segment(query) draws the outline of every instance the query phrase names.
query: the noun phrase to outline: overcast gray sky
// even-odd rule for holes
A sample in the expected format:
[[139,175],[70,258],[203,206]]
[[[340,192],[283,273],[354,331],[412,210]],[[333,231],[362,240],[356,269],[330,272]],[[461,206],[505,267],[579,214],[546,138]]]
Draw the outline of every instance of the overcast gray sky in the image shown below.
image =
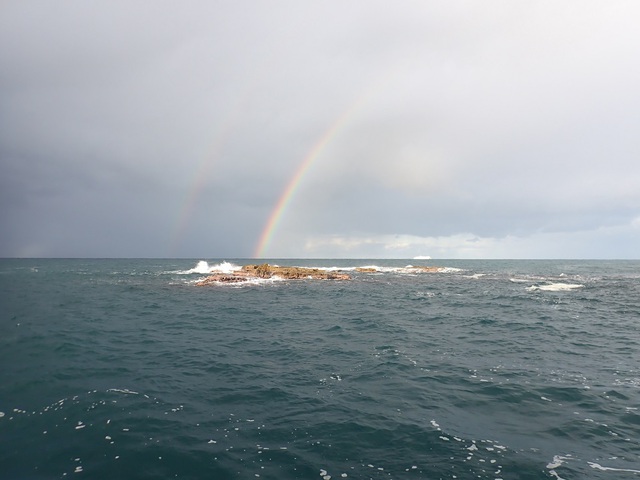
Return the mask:
[[[0,256],[161,257],[229,258],[254,256],[266,234],[271,238],[261,253],[270,257],[484,258],[640,258],[640,1],[320,1],[16,1],[0,4]],[[292,182],[296,187],[269,233],[267,223]],[[306,160],[310,160],[303,175],[294,179]]]

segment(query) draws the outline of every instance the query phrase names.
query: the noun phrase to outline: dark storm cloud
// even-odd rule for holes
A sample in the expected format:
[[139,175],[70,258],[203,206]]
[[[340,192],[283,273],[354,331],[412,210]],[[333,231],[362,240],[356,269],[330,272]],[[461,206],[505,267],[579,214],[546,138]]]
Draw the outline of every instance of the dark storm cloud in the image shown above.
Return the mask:
[[640,38],[635,23],[639,10],[635,2],[537,2],[533,4],[506,2],[406,2],[392,6],[385,2],[303,4],[298,2],[175,3],[167,2],[26,2],[6,2],[0,9],[0,219],[3,225],[0,255],[129,256],[249,256],[253,252],[270,214],[299,166],[347,110],[355,112],[329,138],[300,184],[274,232],[269,254],[276,256],[408,256],[434,253],[445,256],[639,256],[632,246],[639,236],[640,184],[638,132]]

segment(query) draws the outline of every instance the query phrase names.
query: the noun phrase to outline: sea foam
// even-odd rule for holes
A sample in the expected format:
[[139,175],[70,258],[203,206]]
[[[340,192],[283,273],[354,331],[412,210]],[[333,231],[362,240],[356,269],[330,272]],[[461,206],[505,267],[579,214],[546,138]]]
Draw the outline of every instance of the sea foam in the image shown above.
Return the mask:
[[590,467],[597,470],[606,471],[631,472],[629,473],[640,473],[640,470],[632,469],[617,468],[609,467],[605,467],[597,463],[591,462],[587,462]]
[[580,288],[584,288],[584,285],[580,284],[553,283],[546,285],[534,285],[528,288],[528,290],[533,291],[537,290],[546,291],[556,291],[554,292],[563,291],[569,291]]
[[196,266],[188,270],[174,272],[180,274],[199,274],[222,273],[228,274],[232,273],[241,269],[242,267],[232,263],[224,261],[218,264],[209,265],[207,261],[201,260],[196,264]]

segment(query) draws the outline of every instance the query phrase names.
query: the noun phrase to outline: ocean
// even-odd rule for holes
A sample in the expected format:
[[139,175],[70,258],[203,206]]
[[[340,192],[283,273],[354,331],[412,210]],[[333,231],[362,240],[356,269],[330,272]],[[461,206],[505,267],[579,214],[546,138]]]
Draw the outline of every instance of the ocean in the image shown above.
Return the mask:
[[[9,479],[367,479],[615,479],[640,478],[640,261],[320,260],[266,260],[272,264],[344,269],[352,280],[260,280],[200,287],[194,284],[209,272],[228,271],[256,260],[212,259],[2,259],[0,265],[0,479]],[[439,272],[416,272],[409,264],[445,267]]]

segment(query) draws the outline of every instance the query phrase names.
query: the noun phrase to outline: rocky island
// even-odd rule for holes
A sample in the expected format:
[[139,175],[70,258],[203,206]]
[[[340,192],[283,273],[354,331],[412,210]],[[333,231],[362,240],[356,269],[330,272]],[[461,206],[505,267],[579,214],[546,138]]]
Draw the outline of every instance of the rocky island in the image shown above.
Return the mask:
[[[231,271],[213,273],[196,283],[197,286],[204,286],[225,283],[225,284],[246,282],[251,280],[277,278],[287,280],[307,279],[334,280],[350,280],[351,276],[347,273],[337,270],[291,266],[279,266],[266,263],[258,265],[252,264],[243,266]],[[392,269],[393,272],[414,274],[421,273],[435,273],[447,271],[444,267],[432,266],[410,266]],[[388,270],[373,266],[354,268],[357,273],[381,273]]]
[[315,279],[348,280],[351,278],[348,274],[339,272],[322,270],[317,268],[312,268],[281,266],[277,266],[266,264],[256,265],[245,265],[239,270],[229,273],[221,273],[213,274],[196,283],[197,286],[203,286],[220,283],[236,283],[246,281],[252,279],[268,279],[274,277],[278,277],[284,279]]

